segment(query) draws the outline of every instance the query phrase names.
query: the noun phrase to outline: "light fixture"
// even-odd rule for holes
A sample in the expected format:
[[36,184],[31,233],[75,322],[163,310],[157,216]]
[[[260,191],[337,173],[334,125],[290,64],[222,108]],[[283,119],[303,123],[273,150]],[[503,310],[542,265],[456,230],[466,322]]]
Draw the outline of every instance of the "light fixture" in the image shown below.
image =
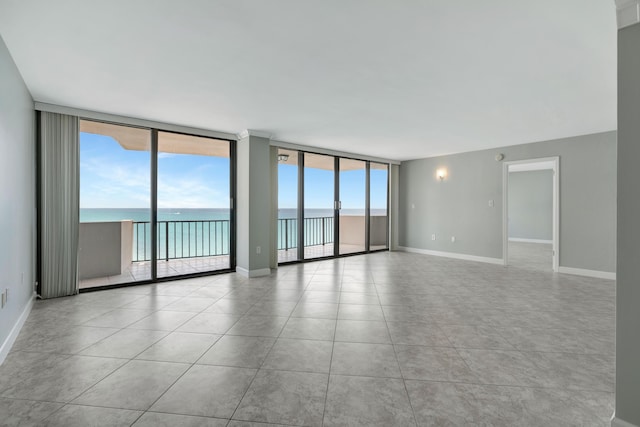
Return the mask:
[[288,154],[278,154],[278,162],[284,163],[285,162],[288,160],[289,156]]
[[441,179],[440,180],[442,182],[447,175],[447,170],[444,168],[439,168],[441,169],[437,169],[436,174],[437,178]]

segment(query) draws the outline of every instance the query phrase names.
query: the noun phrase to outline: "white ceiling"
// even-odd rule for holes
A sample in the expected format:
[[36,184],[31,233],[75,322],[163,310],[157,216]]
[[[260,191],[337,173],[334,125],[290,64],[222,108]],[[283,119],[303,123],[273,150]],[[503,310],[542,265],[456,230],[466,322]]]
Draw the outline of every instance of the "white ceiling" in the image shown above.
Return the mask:
[[91,0],[0,0],[0,32],[36,101],[233,133],[248,129],[269,132],[278,140],[398,160],[524,143],[616,129],[616,29],[614,0],[230,0]]

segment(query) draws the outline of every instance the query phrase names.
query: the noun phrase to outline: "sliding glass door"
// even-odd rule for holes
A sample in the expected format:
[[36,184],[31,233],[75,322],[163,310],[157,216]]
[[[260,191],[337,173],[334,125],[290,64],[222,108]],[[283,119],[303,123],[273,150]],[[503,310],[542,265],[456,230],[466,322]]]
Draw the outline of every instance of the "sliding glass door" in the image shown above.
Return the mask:
[[151,131],[146,129],[85,120],[80,120],[80,211],[78,264],[81,289],[151,280],[151,204],[150,200],[151,190],[150,172],[151,158]]
[[230,141],[87,120],[80,120],[80,227],[79,262],[80,288],[99,287],[231,269],[235,266],[233,216],[232,211],[234,147]]
[[388,192],[389,166],[385,164],[370,162],[370,171],[369,178],[370,184],[369,188],[370,194],[369,198],[370,204],[369,239],[371,251],[388,249],[389,224],[388,219]]
[[339,254],[345,254],[363,252],[367,251],[366,242],[366,161],[340,158],[339,163],[340,167],[339,172],[339,200],[338,204],[339,220]]
[[388,164],[278,148],[278,262],[283,263],[388,249]]
[[278,235],[277,239],[278,259],[278,263],[295,261],[299,260],[298,241],[298,205],[299,201],[298,192],[299,188],[298,181],[299,168],[298,161],[299,151],[278,148]]
[[336,204],[335,197],[335,158],[331,156],[308,153],[304,153],[304,208],[303,229],[304,259],[320,258],[334,255],[334,244],[335,236],[334,221]]
[[229,141],[168,132],[158,132],[157,197],[157,277],[165,277],[230,269],[231,230],[230,183],[231,170]]

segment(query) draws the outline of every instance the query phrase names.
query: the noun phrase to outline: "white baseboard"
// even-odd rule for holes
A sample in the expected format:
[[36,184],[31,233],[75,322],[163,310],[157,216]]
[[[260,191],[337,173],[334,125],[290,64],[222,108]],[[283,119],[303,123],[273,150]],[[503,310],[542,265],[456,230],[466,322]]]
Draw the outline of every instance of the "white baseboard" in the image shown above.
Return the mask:
[[451,258],[463,260],[487,263],[499,265],[504,265],[503,259],[477,256],[451,252],[438,251],[415,248],[408,247],[398,246],[398,250],[406,252],[435,256]]
[[5,340],[0,347],[0,365],[3,363],[20,332],[32,309],[35,298],[35,292],[33,297],[29,299],[22,312]]
[[575,275],[597,278],[611,280],[616,280],[616,272],[608,272],[593,270],[584,269],[559,266],[558,273],[570,274]]
[[271,269],[269,268],[258,269],[254,270],[250,270],[240,267],[236,267],[236,272],[241,275],[247,277],[251,278],[256,277],[267,276],[271,274]]
[[510,242],[530,243],[551,244],[554,242],[551,240],[537,239],[517,238],[511,238],[511,237],[507,240]]
[[611,419],[611,427],[639,427],[635,425],[628,422],[615,417],[615,412]]

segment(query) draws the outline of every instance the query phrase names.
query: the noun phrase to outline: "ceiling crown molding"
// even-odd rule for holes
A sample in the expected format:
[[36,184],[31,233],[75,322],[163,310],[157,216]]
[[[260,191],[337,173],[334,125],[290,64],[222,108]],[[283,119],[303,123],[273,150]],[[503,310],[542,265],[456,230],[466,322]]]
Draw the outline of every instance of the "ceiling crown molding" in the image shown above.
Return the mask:
[[247,129],[246,129],[241,132],[237,134],[238,139],[242,139],[246,138],[250,136],[258,137],[268,139],[270,140],[272,138],[272,134],[268,132],[259,131]]
[[640,22],[640,0],[615,0],[616,7],[617,11],[617,18],[618,30],[635,24]]

